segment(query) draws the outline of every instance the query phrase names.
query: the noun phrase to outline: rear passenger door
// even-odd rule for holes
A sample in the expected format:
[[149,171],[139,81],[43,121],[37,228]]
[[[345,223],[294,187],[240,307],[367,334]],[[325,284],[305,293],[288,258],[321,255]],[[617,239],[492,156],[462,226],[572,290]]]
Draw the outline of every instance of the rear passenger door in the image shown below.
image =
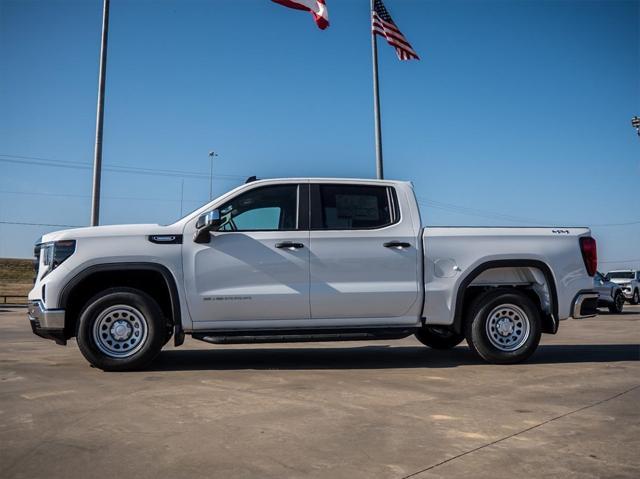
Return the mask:
[[[358,324],[357,318],[380,318],[379,324],[416,322],[417,314],[415,308],[418,299],[419,271],[418,264],[420,260],[416,242],[418,236],[408,218],[402,218],[400,212],[409,206],[399,201],[407,202],[406,198],[400,198],[394,187],[382,184],[318,183],[311,185],[310,282],[311,319],[336,318],[344,319],[331,324]],[[368,320],[359,323],[371,325],[372,321]]]

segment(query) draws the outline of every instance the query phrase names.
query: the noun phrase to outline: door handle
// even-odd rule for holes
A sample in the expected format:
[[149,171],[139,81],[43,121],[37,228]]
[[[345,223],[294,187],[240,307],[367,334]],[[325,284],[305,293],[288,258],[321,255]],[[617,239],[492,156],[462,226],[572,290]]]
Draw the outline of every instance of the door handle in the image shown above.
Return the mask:
[[304,247],[303,243],[294,242],[290,241],[283,241],[285,242],[276,243],[275,247],[281,249],[285,248],[290,249],[299,249]]
[[395,248],[393,247],[400,248],[409,248],[411,245],[407,242],[392,241],[388,242],[384,242],[383,246],[389,248]]

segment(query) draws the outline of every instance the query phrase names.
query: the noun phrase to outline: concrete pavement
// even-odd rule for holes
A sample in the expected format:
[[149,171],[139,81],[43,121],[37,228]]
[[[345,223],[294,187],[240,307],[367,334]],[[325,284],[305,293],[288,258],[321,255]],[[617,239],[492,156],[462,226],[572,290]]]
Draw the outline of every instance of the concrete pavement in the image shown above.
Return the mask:
[[490,366],[473,356],[465,345],[446,352],[430,350],[411,338],[400,341],[278,345],[214,346],[188,339],[182,348],[165,350],[148,371],[131,373],[105,373],[89,367],[73,342],[64,348],[32,335],[23,309],[0,308],[0,470],[3,478],[103,478],[107,477],[170,478],[399,478],[476,477],[640,477],[640,307],[625,306],[625,314],[562,322],[558,336],[544,335],[540,350],[524,365]]

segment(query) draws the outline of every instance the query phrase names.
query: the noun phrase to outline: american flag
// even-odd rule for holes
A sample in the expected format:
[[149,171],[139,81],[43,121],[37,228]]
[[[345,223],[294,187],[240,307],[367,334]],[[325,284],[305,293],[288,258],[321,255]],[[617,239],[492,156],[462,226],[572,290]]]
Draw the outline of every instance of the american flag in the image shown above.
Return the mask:
[[372,27],[373,33],[385,37],[388,43],[395,48],[397,55],[400,60],[407,60],[414,59],[419,60],[418,56],[404,36],[397,27],[383,3],[382,0],[375,0],[372,15]]

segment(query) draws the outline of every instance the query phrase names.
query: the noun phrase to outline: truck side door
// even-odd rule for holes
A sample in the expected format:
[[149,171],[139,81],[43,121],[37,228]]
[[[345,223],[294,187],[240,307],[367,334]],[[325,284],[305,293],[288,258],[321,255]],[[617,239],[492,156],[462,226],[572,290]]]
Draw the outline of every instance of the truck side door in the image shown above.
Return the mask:
[[418,317],[417,308],[420,281],[419,274],[420,254],[416,243],[418,235],[407,218],[403,218],[401,212],[407,198],[400,198],[393,186],[361,183],[311,183],[311,231],[310,235],[311,313],[312,320],[327,318],[345,318],[341,325],[358,324],[355,318],[370,318],[362,324],[372,325],[372,318],[379,318],[379,324],[415,323]]
[[218,208],[224,222],[218,231],[213,232],[209,243],[199,244],[186,239],[183,249],[183,261],[186,293],[189,311],[194,322],[226,322],[229,326],[234,321],[309,319],[309,269],[308,184],[286,183],[254,187],[227,201]]

